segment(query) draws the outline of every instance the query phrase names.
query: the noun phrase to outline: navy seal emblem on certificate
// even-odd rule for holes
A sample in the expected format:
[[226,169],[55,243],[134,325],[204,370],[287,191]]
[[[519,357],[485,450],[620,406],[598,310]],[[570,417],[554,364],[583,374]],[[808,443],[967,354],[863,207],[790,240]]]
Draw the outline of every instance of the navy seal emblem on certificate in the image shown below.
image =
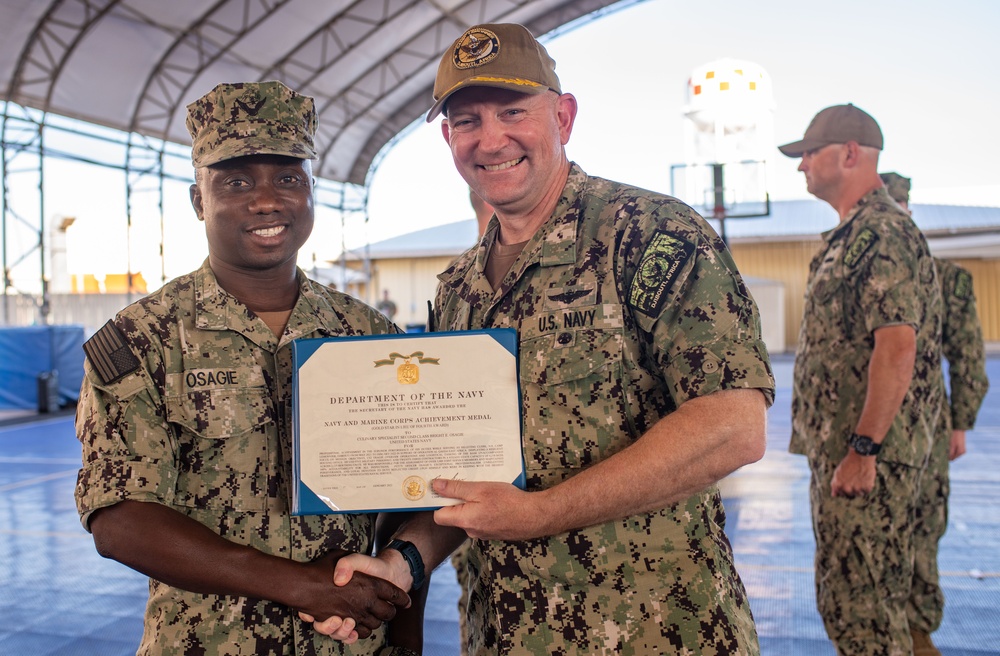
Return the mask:
[[509,482],[523,489],[525,479],[521,435],[520,399],[517,365],[517,335],[513,328],[469,331],[295,340],[293,344],[293,513],[298,515],[361,512],[429,510],[461,502],[436,496],[431,487],[433,478]]

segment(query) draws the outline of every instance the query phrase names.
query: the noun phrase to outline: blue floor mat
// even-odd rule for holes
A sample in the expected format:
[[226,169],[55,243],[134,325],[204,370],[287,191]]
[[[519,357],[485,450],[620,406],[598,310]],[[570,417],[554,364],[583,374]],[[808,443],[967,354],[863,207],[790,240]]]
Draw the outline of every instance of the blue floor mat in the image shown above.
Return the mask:
[[[80,455],[70,416],[0,427],[0,656],[133,655],[140,640],[147,587],[146,577],[97,555],[91,537],[80,526],[72,497]],[[789,455],[791,357],[774,358],[779,393],[769,413],[769,442],[766,457],[727,478],[721,486],[728,516],[727,529],[750,597],[764,656],[834,655],[814,605],[812,560],[814,546],[810,522],[807,466],[803,457]],[[968,433],[968,454],[951,465],[952,493],[949,528],[941,544],[939,561],[947,604],[944,623],[933,638],[945,656],[982,656],[999,653],[1000,625],[994,619],[1000,604],[1000,435],[1000,383],[996,382],[985,402],[975,431]],[[449,561],[435,571],[429,592],[425,631],[427,656],[458,655],[458,587]],[[1000,382],[1000,357],[988,360],[990,379]]]

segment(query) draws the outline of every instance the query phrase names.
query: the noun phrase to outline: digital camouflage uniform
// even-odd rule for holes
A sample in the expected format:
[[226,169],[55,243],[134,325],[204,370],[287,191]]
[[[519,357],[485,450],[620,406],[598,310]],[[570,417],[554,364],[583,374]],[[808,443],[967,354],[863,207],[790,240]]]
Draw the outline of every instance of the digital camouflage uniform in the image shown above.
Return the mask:
[[984,346],[971,277],[968,271],[949,261],[935,258],[943,298],[942,355],[947,359],[951,395],[942,409],[928,467],[922,479],[920,496],[916,508],[916,522],[913,533],[915,559],[913,584],[907,610],[910,626],[929,634],[939,627],[943,617],[944,597],[939,582],[937,561],[938,543],[947,528],[949,485],[949,451],[952,430],[969,430],[973,428],[977,414],[988,388],[985,366]]
[[[942,400],[940,365],[941,302],[934,265],[924,238],[908,215],[880,187],[862,198],[845,221],[823,235],[824,244],[811,262],[803,317],[794,367],[791,452],[808,455],[812,475],[810,492],[816,545],[816,583],[818,607],[829,635],[843,654],[907,654],[910,639],[905,610],[912,574],[912,526],[920,476],[926,466]],[[917,351],[912,381],[900,410],[885,437],[877,463],[876,487],[866,496],[832,498],[830,489],[834,470],[848,452],[848,438],[855,429],[865,402],[868,368],[878,327],[911,324],[917,331]]]
[[[207,262],[199,270],[170,282],[164,288],[124,309],[89,342],[76,426],[84,453],[76,490],[77,506],[85,528],[93,511],[125,500],[158,503],[191,517],[229,541],[297,561],[311,561],[334,549],[370,553],[375,515],[290,516],[291,464],[291,343],[293,339],[395,332],[383,316],[355,300],[309,280],[299,271],[299,297],[279,342],[265,323],[219,286]],[[197,654],[254,655],[372,654],[383,643],[384,629],[350,647],[317,633],[288,607],[262,600],[190,593],[151,579],[143,639],[138,654],[156,656]]]
[[[513,327],[518,330],[524,449],[528,490],[547,489],[623,449],[687,400],[731,387],[760,389],[773,401],[773,381],[754,303],[722,241],[692,209],[674,199],[589,176],[574,164],[552,218],[531,238],[495,294],[484,276],[484,264],[499,230],[494,219],[482,245],[463,254],[439,279],[436,326],[441,330]],[[745,590],[735,570],[719,490],[713,485],[690,499],[659,510],[545,538],[522,541],[472,541],[468,562],[472,588],[469,597],[469,654],[639,655],[667,653],[708,654],[758,654],[758,641]]]
[[894,172],[879,174],[886,188],[888,195],[894,200],[903,205],[904,203],[908,205],[909,199],[909,193],[911,185],[911,180]]

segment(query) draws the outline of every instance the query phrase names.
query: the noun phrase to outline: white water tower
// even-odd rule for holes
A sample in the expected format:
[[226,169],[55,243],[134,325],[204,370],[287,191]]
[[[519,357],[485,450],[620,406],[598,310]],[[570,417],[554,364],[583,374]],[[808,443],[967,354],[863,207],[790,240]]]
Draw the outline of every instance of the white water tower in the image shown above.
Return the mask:
[[673,192],[683,200],[705,210],[707,215],[718,218],[767,214],[766,162],[775,149],[773,122],[774,103],[771,78],[762,67],[751,62],[726,58],[697,67],[692,72],[687,85],[687,103],[684,108],[684,163],[672,171]]

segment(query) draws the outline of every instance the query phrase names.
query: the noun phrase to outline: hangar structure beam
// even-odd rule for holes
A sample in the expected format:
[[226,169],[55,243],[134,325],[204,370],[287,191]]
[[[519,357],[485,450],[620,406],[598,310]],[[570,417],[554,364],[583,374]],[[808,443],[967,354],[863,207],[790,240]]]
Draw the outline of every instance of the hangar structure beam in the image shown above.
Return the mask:
[[[485,22],[519,22],[546,40],[581,23],[645,0],[213,0],[52,0],[46,1],[0,0],[0,22],[6,29],[0,48],[0,101],[2,105],[2,216],[4,297],[41,284],[37,302],[41,322],[48,322],[45,208],[47,157],[64,156],[124,171],[125,230],[130,236],[138,217],[159,216],[163,233],[165,180],[190,180],[189,139],[184,123],[186,105],[222,81],[278,79],[315,99],[319,118],[317,177],[321,182],[320,202],[347,216],[367,218],[368,181],[389,147],[428,109],[439,56],[468,25]],[[53,133],[66,134],[78,129],[69,119],[98,127],[78,136],[72,153],[51,148]],[[130,287],[132,270],[131,240],[128,236]]]

